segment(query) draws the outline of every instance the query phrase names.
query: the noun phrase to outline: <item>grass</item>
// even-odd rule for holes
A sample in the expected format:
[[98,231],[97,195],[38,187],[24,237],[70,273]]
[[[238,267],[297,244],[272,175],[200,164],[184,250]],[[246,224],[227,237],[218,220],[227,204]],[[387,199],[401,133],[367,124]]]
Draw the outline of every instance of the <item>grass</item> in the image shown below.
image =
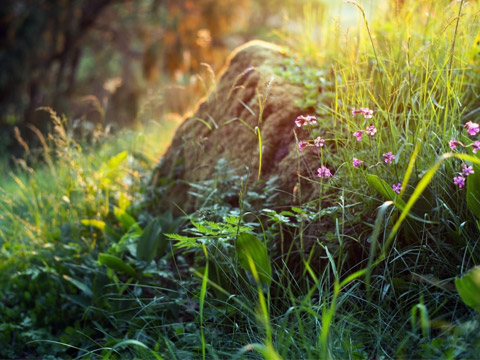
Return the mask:
[[[28,165],[37,161],[34,153],[28,153],[25,160],[20,159],[9,173],[9,180],[3,182],[0,203],[1,278],[5,303],[2,309],[5,321],[3,344],[21,322],[26,325],[20,329],[32,332],[26,339],[21,337],[12,346],[21,352],[17,353],[6,345],[2,357],[23,356],[21,351],[28,350],[30,346],[23,348],[24,342],[52,337],[49,322],[56,323],[57,310],[73,323],[75,314],[81,319],[81,313],[75,312],[75,305],[69,314],[68,307],[57,294],[58,288],[68,293],[64,281],[85,292],[88,286],[71,276],[89,265],[89,258],[107,245],[96,243],[103,238],[94,228],[87,230],[80,223],[85,219],[109,219],[114,211],[113,203],[123,208],[137,199],[146,186],[144,175],[151,170],[157,158],[167,147],[176,125],[172,123],[157,124],[153,123],[142,131],[127,131],[104,139],[104,144],[90,149],[79,145],[66,131],[64,120],[51,112],[55,131],[49,139],[42,139],[44,143],[42,165],[32,168]],[[50,307],[49,311],[44,311],[43,306]],[[40,332],[43,336],[36,336],[35,331]]]
[[[464,305],[452,280],[479,263],[478,243],[480,227],[475,206],[475,176],[469,175],[467,187],[460,190],[452,182],[462,163],[479,164],[469,148],[458,147],[452,156],[449,141],[454,138],[467,145],[475,139],[465,133],[463,123],[474,120],[478,76],[475,43],[478,30],[478,6],[477,2],[406,1],[399,11],[378,14],[367,21],[360,4],[352,3],[364,24],[346,33],[324,20],[319,44],[313,35],[291,40],[293,57],[287,60],[284,76],[305,86],[305,97],[297,102],[323,121],[309,130],[309,140],[319,135],[326,139],[321,162],[334,172],[333,178],[319,180],[320,196],[317,202],[283,210],[273,207],[274,183],[246,188],[245,176],[237,175],[221,160],[212,179],[195,185],[197,196],[202,197],[203,208],[176,220],[168,213],[152,218],[146,205],[162,200],[148,184],[149,173],[166,146],[176,126],[169,124],[153,124],[141,130],[112,135],[95,147],[82,146],[66,131],[65,122],[53,113],[54,134],[45,139],[41,158],[32,151],[11,170],[0,195],[0,284],[4,302],[0,305],[2,357],[50,356],[84,358],[220,358],[311,359],[344,358],[475,358],[479,352],[478,313]],[[336,230],[321,234],[309,253],[302,243],[307,227],[327,222]],[[359,142],[351,134],[373,124],[378,133]],[[314,15],[310,7],[303,26],[311,31],[324,14]],[[375,109],[371,119],[351,113],[353,107]],[[229,206],[225,189],[240,196],[240,207]],[[385,164],[382,154],[390,151],[396,156],[393,164]],[[397,196],[390,187],[401,182],[404,190]],[[362,167],[352,167],[352,157],[365,161]]]

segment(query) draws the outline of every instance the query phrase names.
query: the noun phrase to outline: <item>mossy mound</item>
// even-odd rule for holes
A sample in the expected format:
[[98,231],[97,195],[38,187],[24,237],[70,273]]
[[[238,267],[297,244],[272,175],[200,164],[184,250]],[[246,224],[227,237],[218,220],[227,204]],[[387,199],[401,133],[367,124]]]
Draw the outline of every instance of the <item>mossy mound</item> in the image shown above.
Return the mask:
[[286,80],[277,74],[282,67],[286,55],[283,49],[273,44],[260,41],[252,41],[238,48],[231,54],[216,86],[198,105],[192,116],[186,118],[177,131],[168,150],[161,160],[152,177],[152,189],[163,188],[161,200],[152,204],[154,212],[161,212],[174,203],[189,213],[199,208],[201,204],[197,197],[190,195],[191,185],[213,178],[214,168],[221,158],[226,159],[230,167],[238,174],[249,173],[249,182],[258,184],[258,171],[260,163],[258,134],[256,128],[260,129],[262,148],[260,184],[276,177],[275,185],[279,193],[275,205],[302,203],[318,196],[315,185],[303,177],[315,179],[313,172],[318,159],[314,151],[304,151],[300,153],[296,144],[295,132],[304,139],[307,135],[306,131],[295,126],[295,117],[306,113],[295,104],[295,100],[303,96],[303,88]]

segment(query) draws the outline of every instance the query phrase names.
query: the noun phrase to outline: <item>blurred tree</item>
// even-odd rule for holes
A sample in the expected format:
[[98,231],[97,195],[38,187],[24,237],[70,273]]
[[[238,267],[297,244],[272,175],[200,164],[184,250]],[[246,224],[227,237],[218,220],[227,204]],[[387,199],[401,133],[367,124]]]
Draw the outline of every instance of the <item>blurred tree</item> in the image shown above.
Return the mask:
[[75,76],[82,49],[82,41],[97,18],[107,6],[111,5],[116,0],[3,0],[0,4],[0,122],[4,129],[21,123],[30,123],[42,129],[41,116],[35,116],[35,109],[41,105],[53,105],[56,99],[71,91],[75,84]]
[[168,83],[188,87],[182,96],[177,86],[172,89],[175,95],[162,97],[168,100],[183,97],[188,100],[172,106],[175,111],[182,112],[202,89],[193,75],[206,70],[202,63],[211,65],[206,75],[210,76],[220,69],[231,49],[254,37],[256,28],[267,25],[269,17],[278,17],[278,10],[295,8],[295,0],[45,0],[0,0],[0,153],[11,137],[14,126],[21,126],[23,136],[34,133],[23,129],[32,124],[45,132],[49,121],[44,113],[34,111],[40,106],[51,106],[77,123],[88,122],[96,124],[108,121],[123,125],[130,124],[134,121],[143,97],[165,87]]
[[0,73],[0,113],[2,117],[2,122],[17,122],[18,110],[24,110],[24,119],[28,121],[32,112],[42,99],[41,88],[51,80],[53,86],[52,93],[56,95],[64,91],[69,91],[74,84],[75,74],[81,52],[82,40],[103,9],[116,0],[51,0],[47,1],[23,0],[3,0],[0,6]]

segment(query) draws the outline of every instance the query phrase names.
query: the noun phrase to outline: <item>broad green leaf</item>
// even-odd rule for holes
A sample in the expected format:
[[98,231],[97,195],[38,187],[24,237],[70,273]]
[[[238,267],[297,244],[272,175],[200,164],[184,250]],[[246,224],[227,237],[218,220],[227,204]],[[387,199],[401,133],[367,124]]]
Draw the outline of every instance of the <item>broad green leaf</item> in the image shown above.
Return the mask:
[[247,233],[240,233],[236,240],[236,252],[240,263],[243,268],[253,274],[255,270],[253,272],[248,259],[251,259],[258,275],[260,282],[270,284],[272,280],[272,270],[266,246],[254,235]]
[[145,262],[150,263],[153,259],[156,253],[158,252],[159,256],[163,256],[167,243],[166,237],[162,235],[162,228],[159,219],[155,218],[147,225],[138,241],[136,254],[138,259]]
[[369,185],[373,188],[385,198],[392,201],[396,207],[401,210],[405,207],[405,203],[393,190],[391,186],[377,176],[372,174],[367,174],[366,179]]
[[124,229],[127,230],[133,226],[135,223],[136,225],[136,220],[129,214],[123,209],[122,209],[118,207],[114,207],[114,214],[116,218],[121,224]]
[[463,275],[461,278],[455,278],[455,284],[456,288],[461,298],[465,304],[471,307],[480,312],[480,266],[476,266]]
[[470,210],[474,213],[477,218],[480,218],[480,166],[476,164],[473,164],[474,173],[469,175],[467,178],[467,185],[466,189],[467,193],[467,204]]
[[135,272],[134,268],[127,264],[121,259],[115,256],[108,254],[104,253],[100,253],[98,256],[98,260],[99,264],[104,265],[113,270],[122,272],[127,274],[133,277],[136,277],[136,272]]
[[[382,179],[375,175],[371,174],[367,174],[366,177],[367,183],[385,198],[393,202],[394,206],[400,210],[403,211],[406,205],[405,201],[401,199],[401,197]],[[419,217],[412,214],[408,211],[407,216],[418,221],[426,223],[431,223],[431,222]]]

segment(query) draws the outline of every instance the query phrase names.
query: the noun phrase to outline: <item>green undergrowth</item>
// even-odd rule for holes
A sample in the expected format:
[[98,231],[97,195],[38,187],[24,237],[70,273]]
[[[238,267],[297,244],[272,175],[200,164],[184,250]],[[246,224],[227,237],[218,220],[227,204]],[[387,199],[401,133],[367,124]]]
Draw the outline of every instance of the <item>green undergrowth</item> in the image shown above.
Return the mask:
[[[154,124],[138,132],[125,132],[105,138],[100,146],[81,146],[66,129],[65,121],[51,112],[55,132],[43,141],[42,154],[31,151],[12,168],[0,194],[0,291],[2,298],[0,305],[0,357],[13,358],[271,359],[476,358],[480,347],[478,312],[480,308],[479,288],[480,190],[480,159],[472,150],[477,136],[469,135],[464,125],[475,120],[478,108],[477,2],[407,1],[397,10],[363,18],[361,5],[350,3],[361,19],[361,25],[346,32],[323,18],[320,44],[310,35],[290,42],[295,45],[277,74],[305,87],[305,94],[297,104],[319,121],[314,126],[294,127],[299,141],[311,141],[302,151],[314,151],[313,138],[320,137],[326,141],[312,170],[325,165],[334,176],[310,179],[319,185],[319,198],[311,203],[277,207],[276,179],[255,182],[257,172],[243,173],[221,158],[210,178],[190,186],[190,192],[202,206],[193,213],[175,216],[170,212],[152,215],[152,204],[159,204],[173,179],[159,179],[164,188],[157,192],[150,188],[149,175],[158,156],[164,151],[175,126]],[[460,175],[463,166],[473,166],[461,189],[452,179]],[[371,125],[378,131],[373,135],[363,134],[358,142],[353,132],[365,131]],[[373,109],[372,117],[352,113],[353,108]],[[314,24],[312,9],[305,12],[304,25]],[[384,161],[388,152],[395,156],[392,162]],[[449,142],[455,138],[458,143],[453,150]],[[354,168],[353,158],[364,161]]]
[[[0,358],[34,357],[48,355],[63,357],[71,352],[77,352],[75,347],[91,340],[91,326],[85,327],[85,319],[91,318],[85,311],[96,304],[91,299],[99,296],[92,287],[100,287],[103,276],[108,277],[96,262],[99,252],[109,249],[112,243],[121,239],[123,223],[132,220],[124,213],[127,206],[136,217],[139,213],[138,200],[147,184],[147,174],[168,145],[176,124],[172,123],[157,124],[153,123],[141,130],[131,130],[103,137],[100,143],[95,146],[81,146],[69,133],[66,121],[51,111],[53,132],[48,138],[41,138],[42,148],[38,151],[30,148],[24,159],[16,159],[2,183],[0,198],[0,277],[2,300],[0,311],[2,320],[0,335],[1,348]],[[97,225],[107,220],[111,227],[107,236],[103,236]],[[54,345],[67,339],[71,347]],[[79,330],[82,334],[79,341],[69,341],[79,336]]]

